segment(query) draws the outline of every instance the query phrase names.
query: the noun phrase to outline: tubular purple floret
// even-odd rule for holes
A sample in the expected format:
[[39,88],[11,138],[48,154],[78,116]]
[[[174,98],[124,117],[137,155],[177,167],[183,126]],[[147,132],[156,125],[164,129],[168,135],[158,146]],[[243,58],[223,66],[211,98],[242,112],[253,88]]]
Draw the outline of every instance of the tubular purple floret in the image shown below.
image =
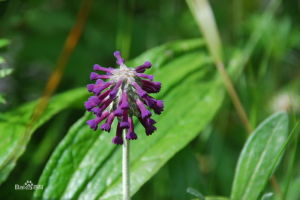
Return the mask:
[[90,80],[94,80],[98,79],[97,76],[98,78],[98,74],[94,72],[91,72],[90,76]]
[[150,93],[157,93],[159,92],[161,88],[161,84],[160,82],[156,82],[147,80],[141,80],[141,88],[147,92]]
[[105,131],[109,132],[111,128],[111,125],[115,117],[115,114],[114,113],[110,113],[105,123],[103,125],[102,123],[101,129]]
[[126,135],[126,139],[133,140],[137,139],[137,136],[135,132],[134,131],[134,127],[133,120],[130,116],[128,119],[129,123],[129,127],[128,131]]
[[123,112],[123,110],[118,106],[114,111],[115,116],[119,116],[118,117],[122,116]]
[[146,108],[143,102],[139,99],[137,99],[136,102],[137,105],[141,114],[141,118],[143,119],[147,118],[151,116],[151,112],[148,110]]
[[136,72],[141,73],[145,72],[145,70],[151,68],[152,64],[150,63],[152,62],[146,61],[143,65],[137,66],[135,69]]
[[120,126],[123,128],[127,128],[125,129],[129,128],[128,115],[128,111],[126,110],[124,110],[122,117],[122,119],[120,123]]
[[94,72],[91,72],[90,76],[90,80],[105,79],[109,79],[110,77],[110,75],[100,75]]
[[87,90],[90,92],[92,92],[94,88],[94,84],[88,84],[87,86]]
[[108,117],[110,113],[107,111],[106,111],[102,112],[102,113],[99,120],[100,120],[100,122],[107,118]]
[[109,94],[111,91],[110,89],[107,90],[103,92],[103,93],[98,96],[98,97],[101,101],[105,99]]
[[155,123],[156,123],[153,119],[149,118],[144,119],[140,118],[139,119],[140,123],[141,122],[145,129],[146,133],[147,136],[148,134],[148,136],[152,134],[156,129],[156,127],[152,125]]
[[100,107],[101,111],[103,111],[110,105],[113,100],[109,98],[107,99],[103,102],[102,103]]
[[119,144],[119,145],[123,144],[122,132],[123,130],[120,126],[120,124],[118,123],[116,132],[116,136],[112,139],[112,142],[115,144]]
[[129,109],[129,106],[127,93],[128,92],[124,91],[122,93],[121,99],[121,103],[120,108],[124,110],[125,109]]
[[163,101],[159,100],[157,100],[153,98],[148,95],[143,98],[143,99],[146,103],[146,105],[153,109],[156,114],[160,114],[163,110],[164,106]]
[[91,96],[84,104],[86,109],[89,110],[90,110],[101,103],[101,101],[95,96]]
[[95,131],[97,130],[99,122],[100,122],[99,119],[100,118],[94,118],[96,119],[89,120],[86,122],[90,127],[92,129]]
[[98,95],[104,90],[110,86],[111,86],[112,82],[106,82],[98,84],[97,84],[94,86],[93,93],[97,95]]
[[123,80],[121,80],[117,82],[114,87],[111,91],[109,95],[110,95],[110,98],[114,99],[116,96],[119,89],[122,84]]
[[149,75],[141,73],[136,73],[137,76],[143,78],[148,79],[152,81],[154,78],[154,76],[153,75]]
[[102,111],[99,107],[95,107],[91,109],[90,112],[91,112],[97,116],[101,117],[100,116],[102,115]]
[[122,145],[123,143],[123,138],[119,136],[115,136],[112,140],[112,143],[119,145]]
[[142,89],[136,82],[133,82],[132,84],[136,90],[137,94],[142,98],[146,96],[147,94],[147,92]]
[[109,68],[103,67],[97,64],[96,63],[93,67],[93,70],[97,71],[101,71],[109,73],[111,73],[112,69],[113,68]]
[[125,60],[121,57],[121,55],[120,51],[116,51],[115,50],[114,55],[117,60],[116,62],[119,66],[120,65],[124,64]]

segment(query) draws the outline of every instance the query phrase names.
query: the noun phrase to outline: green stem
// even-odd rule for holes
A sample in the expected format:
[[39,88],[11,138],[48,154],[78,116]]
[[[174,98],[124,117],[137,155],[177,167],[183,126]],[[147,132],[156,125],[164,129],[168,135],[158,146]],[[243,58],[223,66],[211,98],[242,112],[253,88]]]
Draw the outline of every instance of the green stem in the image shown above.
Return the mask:
[[130,173],[129,167],[130,169],[129,162],[130,147],[129,144],[130,144],[129,140],[126,139],[126,133],[127,132],[123,131],[123,138],[124,142],[122,146],[122,166],[123,190],[123,200],[130,200]]

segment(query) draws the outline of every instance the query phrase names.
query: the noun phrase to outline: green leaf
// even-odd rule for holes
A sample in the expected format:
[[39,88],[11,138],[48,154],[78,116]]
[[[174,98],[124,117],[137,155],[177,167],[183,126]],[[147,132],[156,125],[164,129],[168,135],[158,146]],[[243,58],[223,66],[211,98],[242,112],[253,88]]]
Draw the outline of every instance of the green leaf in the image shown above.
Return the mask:
[[[23,153],[30,138],[32,133],[39,127],[57,113],[63,109],[75,103],[84,101],[84,97],[88,97],[88,93],[84,87],[66,92],[53,98],[50,102],[49,106],[37,122],[29,130],[27,127],[36,104],[36,102],[33,102],[26,105],[22,106],[14,111],[0,115],[0,147],[1,145],[0,154],[0,184],[6,179],[10,172],[14,167],[17,160]],[[194,39],[183,42],[171,43],[158,47],[152,49],[134,60],[135,62],[139,63],[144,62],[144,56],[146,55],[153,60],[153,63],[157,66],[165,62],[173,57],[183,53],[183,52],[195,50],[203,45],[203,41]],[[171,77],[177,79],[180,74],[176,75],[173,71],[174,76]],[[201,59],[207,63],[210,59]],[[155,57],[154,55],[160,55],[159,57]],[[153,70],[156,71],[155,66]]]
[[6,100],[5,99],[2,95],[1,93],[0,96],[0,104],[6,104]]
[[[219,77],[215,69],[212,65],[209,57],[199,51],[182,54],[177,54],[175,58],[161,62],[162,65],[154,65],[153,71],[157,80],[163,82],[162,93],[159,97],[165,101],[165,110],[163,114],[155,117],[158,129],[152,136],[145,136],[143,127],[137,123],[136,128],[139,139],[131,142],[131,159],[130,163],[131,171],[131,193],[132,195],[148,180],[175,154],[197,136],[200,131],[210,122],[220,106],[224,95],[224,91]],[[110,134],[100,131],[92,132],[85,122],[93,116],[86,114],[83,118],[73,125],[66,136],[54,152],[47,164],[40,179],[39,184],[44,185],[44,190],[35,191],[34,197],[38,199],[90,199],[114,200],[121,198],[121,147],[110,143],[115,131],[115,125]],[[155,64],[158,61],[154,58],[161,58],[164,53],[153,54]],[[144,58],[152,61],[152,59],[147,57],[147,53],[138,58]],[[165,53],[172,54],[172,49],[170,46]],[[140,63],[145,60],[141,59]]]
[[0,64],[1,64],[5,63],[5,59],[4,58],[0,56]]
[[205,200],[228,200],[230,199],[226,197],[216,196],[207,196],[206,195]]
[[0,147],[0,184],[6,179],[8,175],[15,165],[17,160],[24,151],[32,133],[39,127],[60,111],[72,105],[77,102],[82,101],[87,96],[85,87],[79,89],[75,89],[56,96],[51,99],[49,104],[47,108],[33,126],[29,128],[28,124],[31,118],[32,113],[35,107],[37,102],[32,102],[25,105],[13,111],[5,113],[0,115]]
[[296,199],[300,199],[300,189],[299,191],[300,185],[300,177],[297,173],[294,178],[291,182],[290,188],[289,189],[288,194],[286,199],[292,199],[290,200]]
[[288,131],[288,117],[286,113],[280,112],[273,115],[260,124],[258,128],[254,131],[246,142],[245,146],[244,146],[238,161],[231,196],[231,200],[257,200],[269,178],[278,164],[278,163],[284,152],[283,149],[286,147]]
[[198,197],[200,200],[204,200],[205,198],[200,192],[193,188],[189,187],[187,189],[187,193],[188,193],[194,196],[194,197]]
[[4,47],[8,45],[9,45],[10,41],[11,40],[5,39],[0,39],[0,48]]
[[7,76],[11,74],[13,70],[10,68],[6,68],[4,69],[0,69],[0,78],[6,77]]
[[269,193],[265,193],[262,197],[261,200],[269,200],[273,199],[274,194],[270,192]]

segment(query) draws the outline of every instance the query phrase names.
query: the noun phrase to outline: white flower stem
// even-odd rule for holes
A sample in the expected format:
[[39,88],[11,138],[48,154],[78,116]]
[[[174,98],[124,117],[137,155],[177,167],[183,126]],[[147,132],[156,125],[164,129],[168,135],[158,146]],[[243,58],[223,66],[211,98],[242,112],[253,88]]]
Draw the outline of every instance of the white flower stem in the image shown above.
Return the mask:
[[129,171],[130,173],[129,166],[130,168],[129,163],[130,145],[129,147],[130,141],[126,139],[126,131],[123,131],[123,140],[124,142],[122,146],[122,171],[123,195],[123,200],[130,200],[130,176]]

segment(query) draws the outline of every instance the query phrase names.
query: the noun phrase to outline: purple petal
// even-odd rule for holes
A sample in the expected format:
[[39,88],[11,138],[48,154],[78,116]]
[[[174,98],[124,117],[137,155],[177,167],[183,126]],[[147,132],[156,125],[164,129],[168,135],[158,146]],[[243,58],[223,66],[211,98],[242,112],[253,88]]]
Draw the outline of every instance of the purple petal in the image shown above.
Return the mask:
[[100,108],[102,111],[106,109],[111,103],[113,100],[112,99],[108,99],[103,102],[102,103],[100,107]]
[[141,73],[136,73],[137,76],[143,78],[151,80],[155,79],[154,78],[154,76],[153,75],[149,75]]
[[98,95],[105,89],[109,87],[112,83],[110,82],[106,82],[98,84],[95,85],[93,90],[94,94]]
[[88,84],[87,86],[87,90],[90,92],[92,92],[94,88],[94,84]]
[[98,71],[103,71],[109,73],[111,73],[112,69],[113,68],[106,68],[101,66],[97,64],[96,63],[93,67],[93,70]]
[[122,116],[123,112],[123,111],[118,105],[117,109],[114,110],[115,115],[118,116]]
[[116,51],[115,50],[114,55],[117,60],[116,62],[119,66],[120,65],[124,64],[125,60],[121,57],[121,55],[120,51]]
[[111,125],[115,117],[115,114],[114,113],[110,113],[108,117],[106,122],[103,124],[102,123],[101,129],[105,131],[109,132],[111,128]]
[[108,111],[104,111],[99,118],[100,122],[107,118],[109,116],[109,112]]
[[137,94],[141,97],[145,97],[147,94],[147,92],[142,89],[136,82],[134,82],[131,84],[135,87]]
[[126,139],[131,140],[136,140],[137,138],[137,137],[136,133],[128,131],[128,133],[126,135]]
[[100,104],[100,102],[101,102],[97,96],[91,96],[84,104],[86,109],[89,111],[94,107]]
[[147,118],[151,116],[151,112],[148,110],[146,108],[143,102],[139,99],[138,100],[137,98],[136,103],[140,111],[142,119],[143,119]]
[[154,119],[150,118],[148,118],[147,121],[148,124],[151,125],[155,124],[156,122]]
[[121,103],[120,108],[123,109],[129,109],[129,106],[127,92],[125,91],[122,92]]
[[98,96],[99,99],[102,100],[103,100],[107,97],[111,90],[107,89],[109,90],[107,90]]
[[150,63],[152,62],[146,61],[144,64],[137,67],[135,69],[136,72],[141,73],[145,72],[146,69],[151,68],[152,64]]
[[110,77],[110,75],[100,75],[94,72],[93,71],[90,75],[90,79],[92,80],[101,79],[109,79]]
[[115,144],[123,144],[122,131],[124,130],[120,127],[120,123],[118,123],[116,132],[116,136],[113,138],[112,142]]
[[98,118],[90,120],[89,119],[86,123],[90,126],[90,128],[96,131],[98,127],[98,125],[100,121],[99,122]]
[[149,93],[157,93],[159,92],[161,88],[161,84],[160,82],[156,82],[147,80],[141,80],[142,89]]
[[153,109],[156,114],[161,114],[162,110],[163,112],[164,105],[162,100],[157,100],[153,98],[148,95],[143,98],[146,103],[146,105]]
[[128,119],[129,123],[129,127],[128,131],[126,135],[126,139],[133,140],[137,139],[137,136],[135,132],[134,131],[134,127],[133,120],[130,116]]
[[99,107],[95,107],[90,110],[97,116],[101,116],[102,115],[102,111]]
[[110,93],[110,96],[113,100],[115,98],[120,87],[123,81],[121,80],[117,82],[114,87]]
[[119,136],[115,136],[112,140],[112,143],[119,145],[122,145],[123,143],[123,138]]
[[120,123],[120,127],[123,128],[127,128],[125,129],[129,128],[128,115],[128,111],[126,110],[124,110],[122,118],[122,121]]
[[146,129],[146,135],[148,136],[153,134],[157,129],[155,126],[148,126]]
[[90,80],[94,80],[98,79],[97,76],[98,78],[98,74],[94,72],[93,71],[90,75]]
[[151,118],[141,119],[143,118],[139,118],[140,121],[144,127],[146,132],[146,136],[147,134],[148,136],[152,134],[156,129],[156,127],[152,125],[156,122],[152,119]]

